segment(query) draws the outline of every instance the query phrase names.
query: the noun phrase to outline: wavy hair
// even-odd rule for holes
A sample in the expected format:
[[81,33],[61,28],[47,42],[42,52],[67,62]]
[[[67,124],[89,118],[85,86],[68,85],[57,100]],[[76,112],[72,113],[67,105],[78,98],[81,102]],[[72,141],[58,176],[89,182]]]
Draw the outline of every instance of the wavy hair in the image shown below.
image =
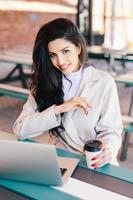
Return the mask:
[[32,68],[31,87],[30,85],[31,92],[34,97],[37,104],[38,111],[40,112],[53,105],[54,104],[58,105],[63,103],[64,102],[63,97],[64,97],[62,80],[62,74],[58,69],[54,67],[50,59],[48,51],[48,43],[56,39],[62,38],[67,40],[74,44],[75,46],[79,46],[79,44],[81,48],[81,52],[79,56],[79,61],[83,64],[87,62],[86,42],[76,25],[71,21],[69,19],[63,18],[58,18],[54,20],[53,20],[42,26],[37,34],[33,50],[33,61]]

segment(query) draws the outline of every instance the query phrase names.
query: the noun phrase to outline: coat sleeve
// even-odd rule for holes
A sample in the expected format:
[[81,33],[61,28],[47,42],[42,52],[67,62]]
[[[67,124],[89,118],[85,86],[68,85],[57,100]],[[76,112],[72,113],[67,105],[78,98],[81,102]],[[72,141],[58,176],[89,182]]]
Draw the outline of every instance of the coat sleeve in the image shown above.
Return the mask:
[[24,139],[29,138],[35,137],[51,129],[60,125],[60,120],[61,122],[60,115],[56,117],[54,110],[54,105],[41,112],[38,112],[36,103],[32,95],[30,94],[26,103],[24,104],[23,109],[20,115],[14,124],[13,129],[14,134],[16,134],[18,138]]
[[96,126],[97,138],[108,145],[108,148],[110,148],[112,152],[112,160],[115,160],[118,153],[118,151],[121,145],[122,140],[121,135],[123,128],[121,115],[119,102],[117,90],[115,82],[111,76],[106,84],[107,87],[106,88],[105,95],[103,101],[103,105],[100,118]]

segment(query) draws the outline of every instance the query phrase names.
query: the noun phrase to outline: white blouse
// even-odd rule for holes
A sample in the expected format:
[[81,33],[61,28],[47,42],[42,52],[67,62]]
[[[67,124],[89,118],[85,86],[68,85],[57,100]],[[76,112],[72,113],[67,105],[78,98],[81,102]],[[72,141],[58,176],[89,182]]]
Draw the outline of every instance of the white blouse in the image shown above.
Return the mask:
[[79,70],[70,74],[66,75],[63,76],[63,86],[64,96],[64,100],[67,100],[77,95],[76,94],[76,93],[78,89],[80,82],[82,78],[83,72],[83,67],[81,66]]

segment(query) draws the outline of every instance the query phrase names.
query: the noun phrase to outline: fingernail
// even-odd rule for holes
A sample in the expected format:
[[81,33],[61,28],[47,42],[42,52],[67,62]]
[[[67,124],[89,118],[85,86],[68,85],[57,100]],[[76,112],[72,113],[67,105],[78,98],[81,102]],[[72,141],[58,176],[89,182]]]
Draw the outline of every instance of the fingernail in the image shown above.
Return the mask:
[[93,167],[96,167],[96,165],[94,164],[90,165]]
[[95,157],[90,160],[96,160],[96,157]]
[[100,148],[103,148],[104,146],[104,144],[102,144],[101,143]]

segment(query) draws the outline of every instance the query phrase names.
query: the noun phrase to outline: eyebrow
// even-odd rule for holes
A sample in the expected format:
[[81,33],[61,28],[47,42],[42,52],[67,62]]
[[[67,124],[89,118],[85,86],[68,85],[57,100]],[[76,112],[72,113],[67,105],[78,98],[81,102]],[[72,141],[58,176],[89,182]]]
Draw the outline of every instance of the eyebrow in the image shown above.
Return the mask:
[[[69,48],[71,47],[66,47],[62,49],[58,52],[60,52],[68,48]],[[47,52],[50,53],[55,53],[53,52]]]

